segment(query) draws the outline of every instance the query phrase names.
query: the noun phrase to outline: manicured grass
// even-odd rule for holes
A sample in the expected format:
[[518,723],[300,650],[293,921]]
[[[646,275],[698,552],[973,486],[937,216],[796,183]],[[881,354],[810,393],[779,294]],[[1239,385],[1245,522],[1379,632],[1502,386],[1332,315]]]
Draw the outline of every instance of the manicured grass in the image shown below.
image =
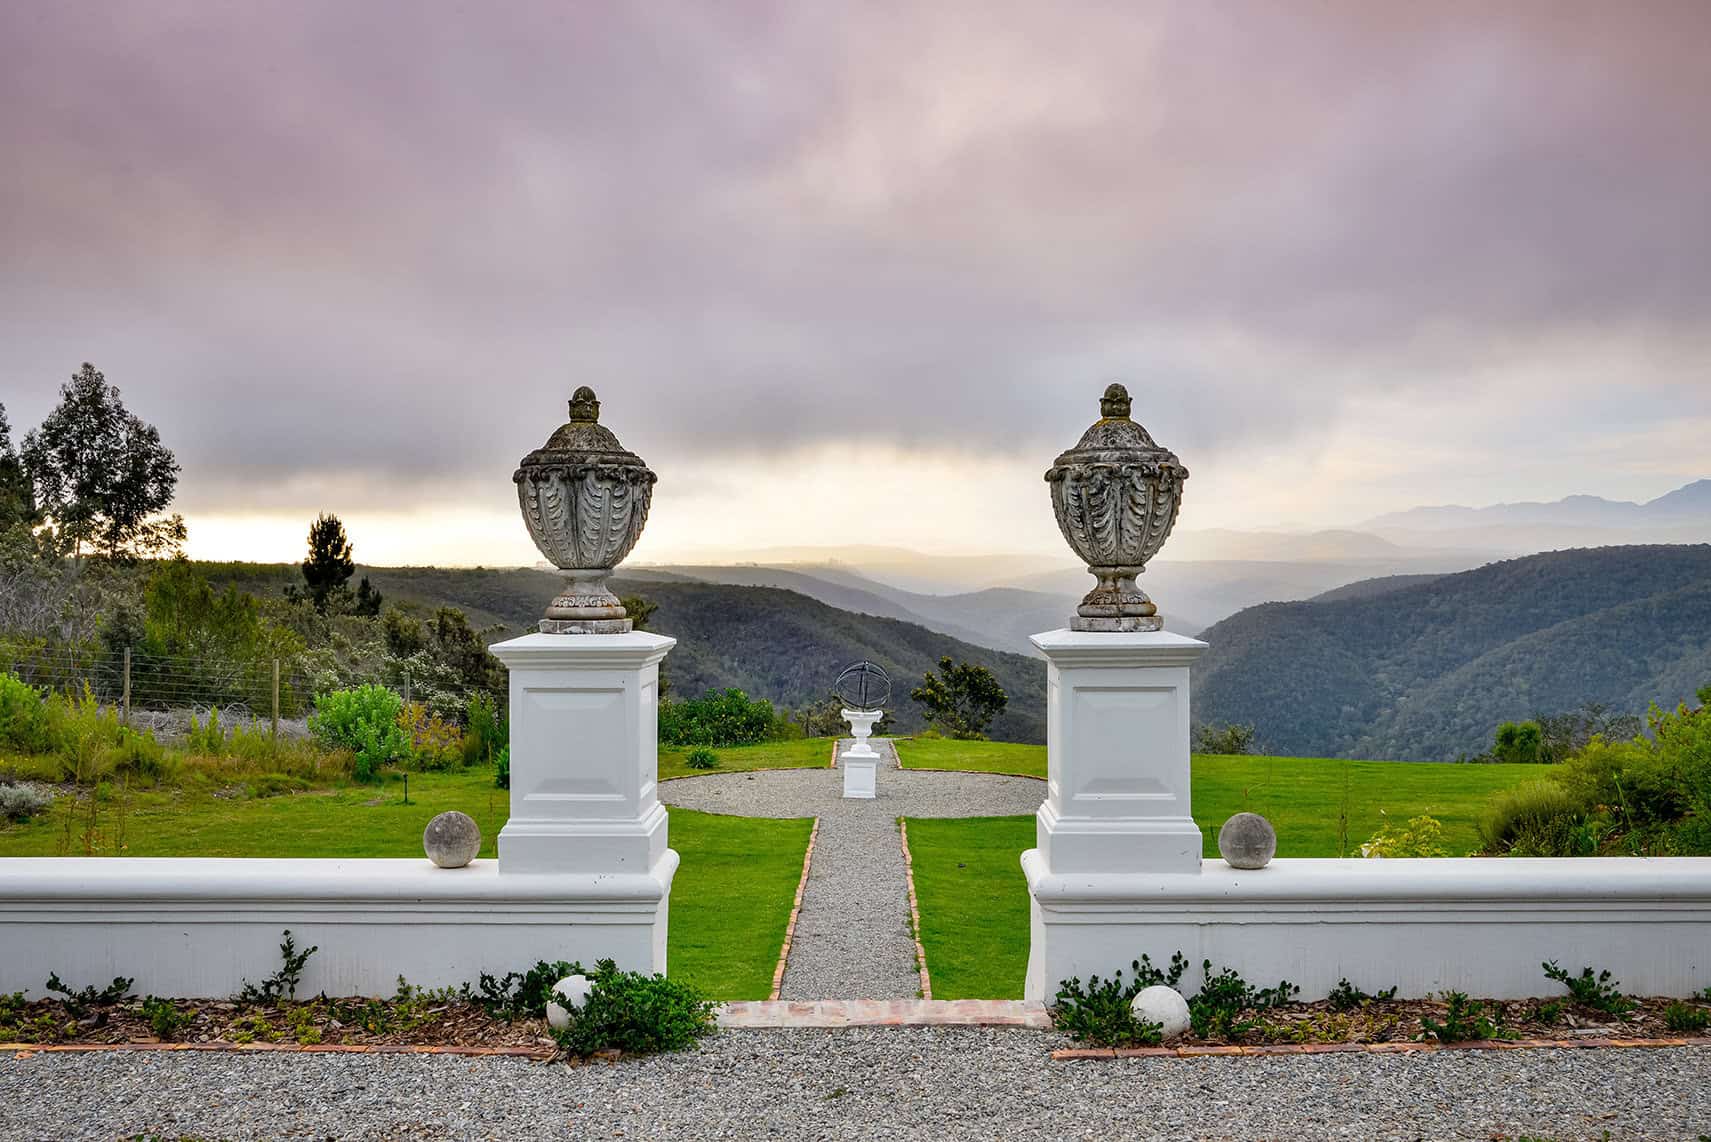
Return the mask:
[[[421,831],[436,813],[455,808],[474,816],[483,831],[482,857],[494,857],[496,836],[508,815],[508,793],[493,788],[491,770],[411,775],[409,806],[402,803],[402,780],[248,800],[184,791],[140,791],[101,805],[97,825],[97,855],[263,857],[422,857]],[[811,825],[808,820],[770,820],[708,815],[675,808],[670,812],[670,842],[682,857],[671,900],[668,969],[718,999],[766,998],[781,944]],[[84,855],[82,816],[73,819],[68,846],[65,815],[57,808],[29,824],[0,827],[0,856]]]
[[669,921],[668,974],[692,983],[712,998],[727,1000],[768,998],[812,824],[810,819],[756,819],[707,814],[676,808],[670,810],[670,841],[683,858],[673,884]]
[[[1193,764],[1193,812],[1205,836],[1205,855],[1216,858],[1216,828],[1233,813],[1247,809],[1265,814],[1278,830],[1280,857],[1336,857],[1345,851],[1339,817],[1347,805],[1346,854],[1357,857],[1359,846],[1384,824],[1427,813],[1443,823],[1445,847],[1453,856],[1468,853],[1478,844],[1475,823],[1495,792],[1545,774],[1540,766],[1443,765],[1262,757],[1195,757]],[[946,820],[909,819],[908,830],[922,919],[922,936],[935,998],[1015,998],[1021,995],[1028,940],[1028,897],[1018,857],[1036,841],[1032,816]],[[900,743],[900,754],[912,768],[945,767],[1028,773],[1010,765],[1035,750],[1043,767],[1043,747],[929,741]]]
[[902,768],[910,769],[960,770],[1028,775],[1044,778],[1046,774],[1046,751],[1043,745],[912,737],[895,739],[895,743]]
[[809,738],[760,743],[756,745],[713,748],[719,759],[718,766],[709,770],[690,769],[683,763],[690,748],[661,747],[658,753],[658,775],[660,780],[709,773],[829,766],[836,738]]
[[987,817],[940,820],[909,818],[906,826],[921,919],[921,936],[935,999],[980,998],[1021,998],[1029,944],[1029,898],[1018,855],[1034,845],[1034,820],[1030,817]]

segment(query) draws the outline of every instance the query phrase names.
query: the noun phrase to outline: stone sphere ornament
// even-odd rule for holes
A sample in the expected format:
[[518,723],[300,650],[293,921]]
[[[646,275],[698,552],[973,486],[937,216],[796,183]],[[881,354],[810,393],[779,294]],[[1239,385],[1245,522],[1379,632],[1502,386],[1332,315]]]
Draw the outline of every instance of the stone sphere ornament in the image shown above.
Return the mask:
[[569,403],[569,422],[557,429],[543,447],[525,455],[514,475],[522,515],[537,549],[567,578],[566,586],[552,601],[539,628],[543,633],[566,634],[628,633],[633,627],[619,599],[606,584],[615,566],[629,554],[645,527],[656,477],[639,456],[623,448],[613,433],[599,423],[600,404],[591,387],[578,387]]
[[1161,1026],[1162,1041],[1169,1042],[1178,1039],[1188,1031],[1191,1025],[1190,1012],[1185,998],[1173,988],[1163,985],[1153,985],[1141,990],[1131,1002],[1131,1011],[1137,1021],[1154,1023]]
[[448,811],[435,816],[424,829],[423,842],[426,855],[438,868],[464,868],[477,856],[481,842],[480,828],[474,819],[460,811]]
[[1101,419],[1087,429],[1075,447],[1063,453],[1046,473],[1057,523],[1068,544],[1098,581],[1096,586],[1083,600],[1069,626],[1076,631],[1111,632],[1159,631],[1164,626],[1153,602],[1135,583],[1148,561],[1157,554],[1175,524],[1188,471],[1173,453],[1157,444],[1144,427],[1130,419],[1131,399],[1123,384],[1111,384],[1101,400]]
[[551,1029],[562,1031],[569,1027],[573,1011],[579,1011],[585,1006],[593,988],[592,982],[585,976],[579,974],[566,977],[555,983],[546,1006],[546,1018]]
[[1268,820],[1261,815],[1250,812],[1241,812],[1230,817],[1219,831],[1217,841],[1220,854],[1230,866],[1238,869],[1253,870],[1264,868],[1276,854],[1277,840],[1275,830]]

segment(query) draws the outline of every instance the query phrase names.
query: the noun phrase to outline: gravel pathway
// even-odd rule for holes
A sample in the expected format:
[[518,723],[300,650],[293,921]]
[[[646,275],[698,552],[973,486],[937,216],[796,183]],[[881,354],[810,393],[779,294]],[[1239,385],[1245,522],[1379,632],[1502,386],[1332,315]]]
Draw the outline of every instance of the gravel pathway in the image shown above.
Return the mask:
[[953,817],[1026,814],[1036,811],[1044,795],[1044,783],[1032,779],[989,775],[890,769],[881,766],[873,800],[843,799],[841,771],[820,768],[718,774],[662,782],[659,795],[666,804],[710,812],[759,817],[820,817],[820,829],[780,997],[799,1000],[913,998],[921,989],[909,919],[905,870],[896,822],[898,817]]
[[1144,1138],[1435,1139],[1550,1138],[1695,1139],[1711,1130],[1711,1048],[1167,1059],[1051,1063],[1045,1052],[1061,1040],[1046,1032],[966,1028],[723,1032],[694,1053],[582,1067],[441,1056],[264,1055],[167,1053],[45,1054],[0,1061],[0,1137],[17,1141],[132,1137],[408,1139],[542,1138],[1079,1139]]

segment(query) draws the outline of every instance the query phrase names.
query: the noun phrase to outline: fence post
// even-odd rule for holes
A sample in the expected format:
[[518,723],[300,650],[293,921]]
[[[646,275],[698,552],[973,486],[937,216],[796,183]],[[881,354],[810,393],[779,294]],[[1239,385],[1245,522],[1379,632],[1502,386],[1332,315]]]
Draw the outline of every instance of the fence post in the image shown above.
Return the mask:
[[272,712],[271,731],[273,739],[277,741],[280,707],[280,663],[276,657],[272,662]]
[[123,653],[122,706],[122,723],[128,726],[131,702],[131,668],[132,652],[130,646],[125,646]]

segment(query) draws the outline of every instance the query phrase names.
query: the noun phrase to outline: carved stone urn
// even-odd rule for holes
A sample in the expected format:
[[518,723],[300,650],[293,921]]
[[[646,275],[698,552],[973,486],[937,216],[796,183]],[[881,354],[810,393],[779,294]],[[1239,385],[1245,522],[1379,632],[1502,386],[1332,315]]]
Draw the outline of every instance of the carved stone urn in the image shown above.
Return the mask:
[[1188,472],[1172,452],[1159,446],[1143,426],[1130,419],[1131,400],[1125,387],[1115,383],[1106,388],[1101,404],[1101,419],[1087,429],[1075,447],[1061,454],[1046,475],[1058,524],[1067,542],[1099,582],[1083,600],[1070,624],[1071,630],[1113,632],[1157,631],[1163,627],[1155,605],[1135,582],[1147,562],[1157,554],[1174,525]]
[[570,634],[628,633],[633,627],[621,603],[606,584],[614,567],[631,551],[646,522],[656,476],[635,453],[625,450],[611,431],[598,423],[599,403],[591,387],[578,387],[569,403],[569,422],[557,429],[543,447],[526,455],[514,475],[522,514],[535,545],[566,576],[566,587],[550,604],[539,627],[543,633]]

